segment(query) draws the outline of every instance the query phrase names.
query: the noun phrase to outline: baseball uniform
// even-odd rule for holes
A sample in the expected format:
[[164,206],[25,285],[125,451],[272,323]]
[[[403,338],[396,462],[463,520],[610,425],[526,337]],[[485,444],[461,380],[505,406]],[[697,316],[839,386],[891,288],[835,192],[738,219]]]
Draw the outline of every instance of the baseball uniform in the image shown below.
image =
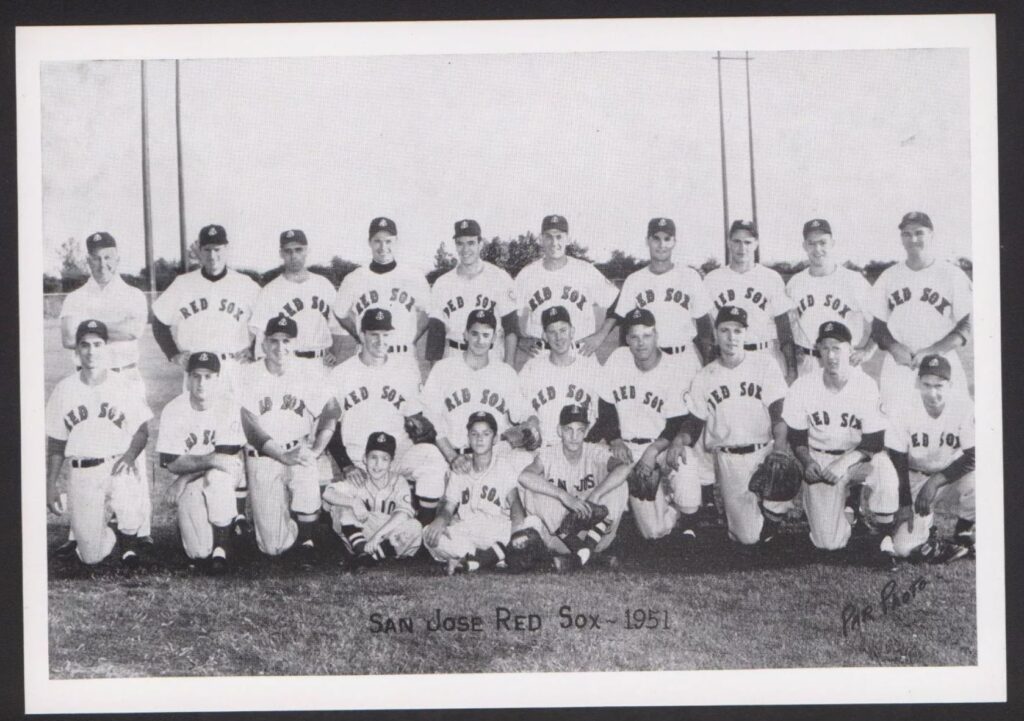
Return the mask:
[[781,368],[785,367],[781,354],[774,348],[777,334],[774,318],[788,312],[794,306],[785,291],[785,286],[779,273],[760,264],[755,264],[748,272],[740,273],[727,266],[713,270],[704,278],[704,285],[716,311],[727,306],[740,307],[746,311],[748,320],[747,340],[745,346],[748,351],[769,349],[772,356],[777,358]]
[[421,546],[422,527],[415,517],[410,485],[404,476],[391,470],[385,477],[381,485],[370,479],[360,486],[344,481],[332,483],[325,490],[323,496],[323,506],[330,514],[335,532],[347,542],[348,536],[342,526],[349,523],[346,512],[350,513],[361,537],[368,538],[374,534],[398,511],[407,517],[388,533],[385,540],[389,541],[398,558],[414,556]]
[[555,305],[563,305],[569,312],[578,340],[594,333],[596,329],[594,304],[606,309],[613,304],[618,296],[618,289],[590,263],[571,257],[566,257],[567,265],[555,270],[545,269],[542,258],[528,265],[515,277],[515,295],[520,307],[528,312],[525,330],[526,335],[541,338],[543,334],[541,315],[545,308]]
[[[439,320],[445,327],[446,356],[454,355],[456,351],[465,350],[464,332],[469,313],[478,308],[491,311],[498,320],[518,310],[513,278],[504,270],[486,261],[481,261],[482,269],[478,274],[470,278],[462,275],[455,268],[443,274],[435,280],[430,292],[430,317]],[[504,360],[504,337],[500,323],[496,330],[492,358],[496,360]]]
[[657,322],[659,347],[672,352],[692,345],[696,332],[696,320],[711,311],[711,302],[700,275],[693,268],[677,265],[668,271],[658,274],[653,273],[648,266],[634,272],[627,277],[621,289],[617,311],[623,314],[634,308],[646,308],[653,313]]
[[419,312],[428,312],[430,308],[430,290],[424,275],[403,265],[397,265],[392,269],[382,274],[364,266],[355,269],[343,279],[334,302],[334,311],[341,319],[348,315],[353,319],[355,327],[359,328],[364,312],[370,308],[385,308],[391,312],[394,328],[391,338],[391,353],[413,353]]
[[326,375],[327,371],[322,359],[333,343],[333,335],[340,335],[342,330],[332,312],[332,305],[336,292],[330,280],[311,272],[303,281],[297,282],[280,275],[262,288],[257,297],[249,324],[252,332],[256,338],[256,356],[262,357],[261,343],[264,329],[270,319],[283,315],[294,319],[298,327],[298,334],[292,354],[308,372]]
[[577,404],[586,408],[591,416],[596,415],[598,391],[603,373],[601,366],[594,356],[583,356],[575,353],[572,364],[562,366],[552,363],[549,352],[528,360],[519,373],[519,384],[525,400],[539,420],[542,440],[547,445],[561,445],[557,430],[561,408],[569,404]]

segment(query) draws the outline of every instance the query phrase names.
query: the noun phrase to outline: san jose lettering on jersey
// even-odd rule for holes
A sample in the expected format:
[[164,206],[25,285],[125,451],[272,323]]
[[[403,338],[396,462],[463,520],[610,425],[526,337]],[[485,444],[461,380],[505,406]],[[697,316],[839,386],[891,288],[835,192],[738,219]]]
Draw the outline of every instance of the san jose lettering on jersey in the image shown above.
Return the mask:
[[584,492],[593,489],[596,485],[596,479],[594,473],[588,473],[573,483],[562,478],[548,477],[547,481],[562,490],[573,490],[577,492]]
[[[360,403],[370,399],[372,392],[365,385],[349,390],[343,397],[342,409],[346,411],[350,410]],[[406,403],[406,397],[397,389],[388,385],[384,385],[380,390],[379,399],[390,404],[397,410],[402,411]]]
[[[952,307],[952,301],[948,299],[939,292],[925,286],[916,301],[932,306],[939,315],[945,315],[945,311]],[[889,293],[887,297],[888,308],[891,312],[897,307],[914,300],[914,292],[908,287],[904,286]]]
[[[126,414],[115,406],[107,402],[102,402],[99,407],[96,417],[100,419],[104,419],[108,420],[120,429],[125,429],[125,424]],[[80,404],[77,408],[67,411],[64,417],[64,421],[65,429],[69,432],[80,423],[87,420],[90,416],[89,407]]]
[[[673,303],[680,306],[690,311],[691,305],[691,297],[688,293],[670,287],[666,289],[661,300],[668,303]],[[636,294],[634,298],[635,302],[635,307],[642,308],[658,299],[658,295],[655,290],[647,289]]]
[[355,313],[360,316],[367,309],[378,305],[382,302],[389,302],[391,306],[398,305],[411,313],[416,305],[416,298],[405,289],[393,287],[383,293],[375,289],[369,290],[359,295],[353,306]]
[[529,400],[534,411],[538,412],[549,403],[557,402],[559,412],[564,405],[575,404],[590,408],[592,401],[592,395],[581,387],[574,384],[569,384],[564,393],[559,393],[552,384],[536,391]]
[[[584,310],[588,303],[586,294],[582,291],[567,285],[562,286],[560,295],[557,295],[557,299],[574,306],[579,310]],[[556,297],[557,291],[553,292],[549,286],[544,286],[535,290],[530,296],[528,302],[531,313],[535,311],[549,301]]]
[[[733,397],[733,393],[728,385],[721,385],[716,388],[710,390],[705,397],[708,407],[714,410],[721,404]],[[762,400],[762,386],[757,383],[749,381],[741,381],[738,385],[738,397]]]
[[[450,318],[452,314],[467,307],[467,302],[462,295],[458,295],[445,301],[442,311],[446,319]],[[490,310],[494,310],[497,304],[495,300],[483,294],[477,294],[472,301],[472,305],[469,306],[471,310],[479,309]]]
[[[841,319],[846,319],[848,314],[852,311],[852,307],[837,296],[832,294],[826,294],[821,302],[823,306],[836,312]],[[805,312],[816,306],[817,302],[814,294],[808,294],[796,301],[797,310],[799,315],[803,316]]]
[[[503,414],[507,413],[510,407],[508,402],[503,395],[486,388],[484,388],[476,395],[475,402],[488,406]],[[474,402],[474,396],[470,388],[465,387],[450,392],[444,399],[446,409],[450,412],[463,405]]]

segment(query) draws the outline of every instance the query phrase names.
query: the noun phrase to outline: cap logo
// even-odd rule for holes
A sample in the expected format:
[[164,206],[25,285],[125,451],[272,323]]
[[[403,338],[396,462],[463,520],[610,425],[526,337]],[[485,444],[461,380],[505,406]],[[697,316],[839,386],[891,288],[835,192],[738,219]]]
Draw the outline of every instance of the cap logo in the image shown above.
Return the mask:
[[97,323],[95,321],[91,321],[88,323],[88,327],[93,328],[97,327]]
[[376,315],[375,316],[376,320],[383,320],[384,316],[382,311],[377,311]]
[[382,227],[383,228],[387,227],[387,223],[386,219],[382,218],[378,223],[378,227]]
[[465,229],[468,228],[468,222],[464,220],[464,221],[461,222],[460,227],[461,229]]
[[296,235],[295,234],[293,230],[288,230],[285,235],[286,238],[292,238]]
[[278,324],[279,326],[283,326],[287,325],[287,321],[286,318],[282,317],[278,319]]
[[661,218],[658,223],[659,228],[660,227],[664,227],[667,223],[666,219],[665,218]]
[[383,433],[379,434],[378,433],[377,442],[380,443],[384,443],[385,441],[385,437]]
[[556,215],[551,217],[551,222],[557,223],[558,221],[559,223],[559,216]]
[[204,352],[200,354],[199,359],[200,361],[205,362],[209,360],[209,358],[208,354]]
[[938,365],[939,362],[937,358],[933,358],[929,363],[930,366],[934,366]]
[[101,240],[101,235],[98,233],[97,233],[93,235],[92,239],[93,241],[97,241]]
[[208,236],[214,236],[218,233],[217,232],[215,227],[211,227],[208,231]]
[[826,326],[826,331],[832,331],[833,329],[833,325],[832,323],[828,323]]

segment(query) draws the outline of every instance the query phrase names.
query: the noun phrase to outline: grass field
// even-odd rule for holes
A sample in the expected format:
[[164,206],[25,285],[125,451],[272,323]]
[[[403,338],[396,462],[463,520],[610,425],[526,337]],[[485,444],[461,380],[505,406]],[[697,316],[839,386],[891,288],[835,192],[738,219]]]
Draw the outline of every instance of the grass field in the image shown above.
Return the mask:
[[[50,657],[52,678],[176,676],[716,669],[910,665],[972,665],[976,663],[975,564],[967,560],[944,566],[903,565],[893,572],[875,568],[854,552],[825,555],[812,549],[803,522],[791,522],[771,548],[753,554],[731,547],[720,524],[705,525],[694,547],[683,549],[676,536],[653,544],[640,540],[627,514],[615,549],[621,562],[617,568],[591,567],[573,575],[484,573],[446,578],[430,562],[414,561],[353,576],[329,561],[306,573],[286,562],[263,558],[250,546],[239,551],[237,568],[227,577],[209,578],[189,568],[180,546],[171,508],[162,495],[169,478],[160,471],[153,480],[155,568],[128,572],[111,563],[92,569],[51,558],[49,563]],[[180,374],[164,361],[149,335],[141,344],[148,399],[155,413],[180,390]],[[46,392],[71,369],[70,355],[60,349],[56,321],[46,321]],[[437,610],[472,627],[476,615],[480,630],[429,630],[427,621]],[[843,610],[870,607],[873,618],[844,633]],[[641,609],[632,621],[655,617],[658,628],[626,628],[626,609]],[[66,526],[52,521],[47,531],[50,548],[65,540]],[[411,632],[383,632],[385,619],[411,619]],[[515,631],[516,615],[525,629]],[[947,533],[952,519],[941,519]]]

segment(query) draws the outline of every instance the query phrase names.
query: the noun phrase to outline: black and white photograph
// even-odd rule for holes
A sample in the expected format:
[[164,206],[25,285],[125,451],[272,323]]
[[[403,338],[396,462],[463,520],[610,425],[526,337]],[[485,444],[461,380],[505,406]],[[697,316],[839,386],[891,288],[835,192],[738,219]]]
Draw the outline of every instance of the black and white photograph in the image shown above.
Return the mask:
[[18,28],[17,41],[26,705],[30,713],[71,712],[985,701],[1006,700],[994,16],[940,16],[502,21]]

